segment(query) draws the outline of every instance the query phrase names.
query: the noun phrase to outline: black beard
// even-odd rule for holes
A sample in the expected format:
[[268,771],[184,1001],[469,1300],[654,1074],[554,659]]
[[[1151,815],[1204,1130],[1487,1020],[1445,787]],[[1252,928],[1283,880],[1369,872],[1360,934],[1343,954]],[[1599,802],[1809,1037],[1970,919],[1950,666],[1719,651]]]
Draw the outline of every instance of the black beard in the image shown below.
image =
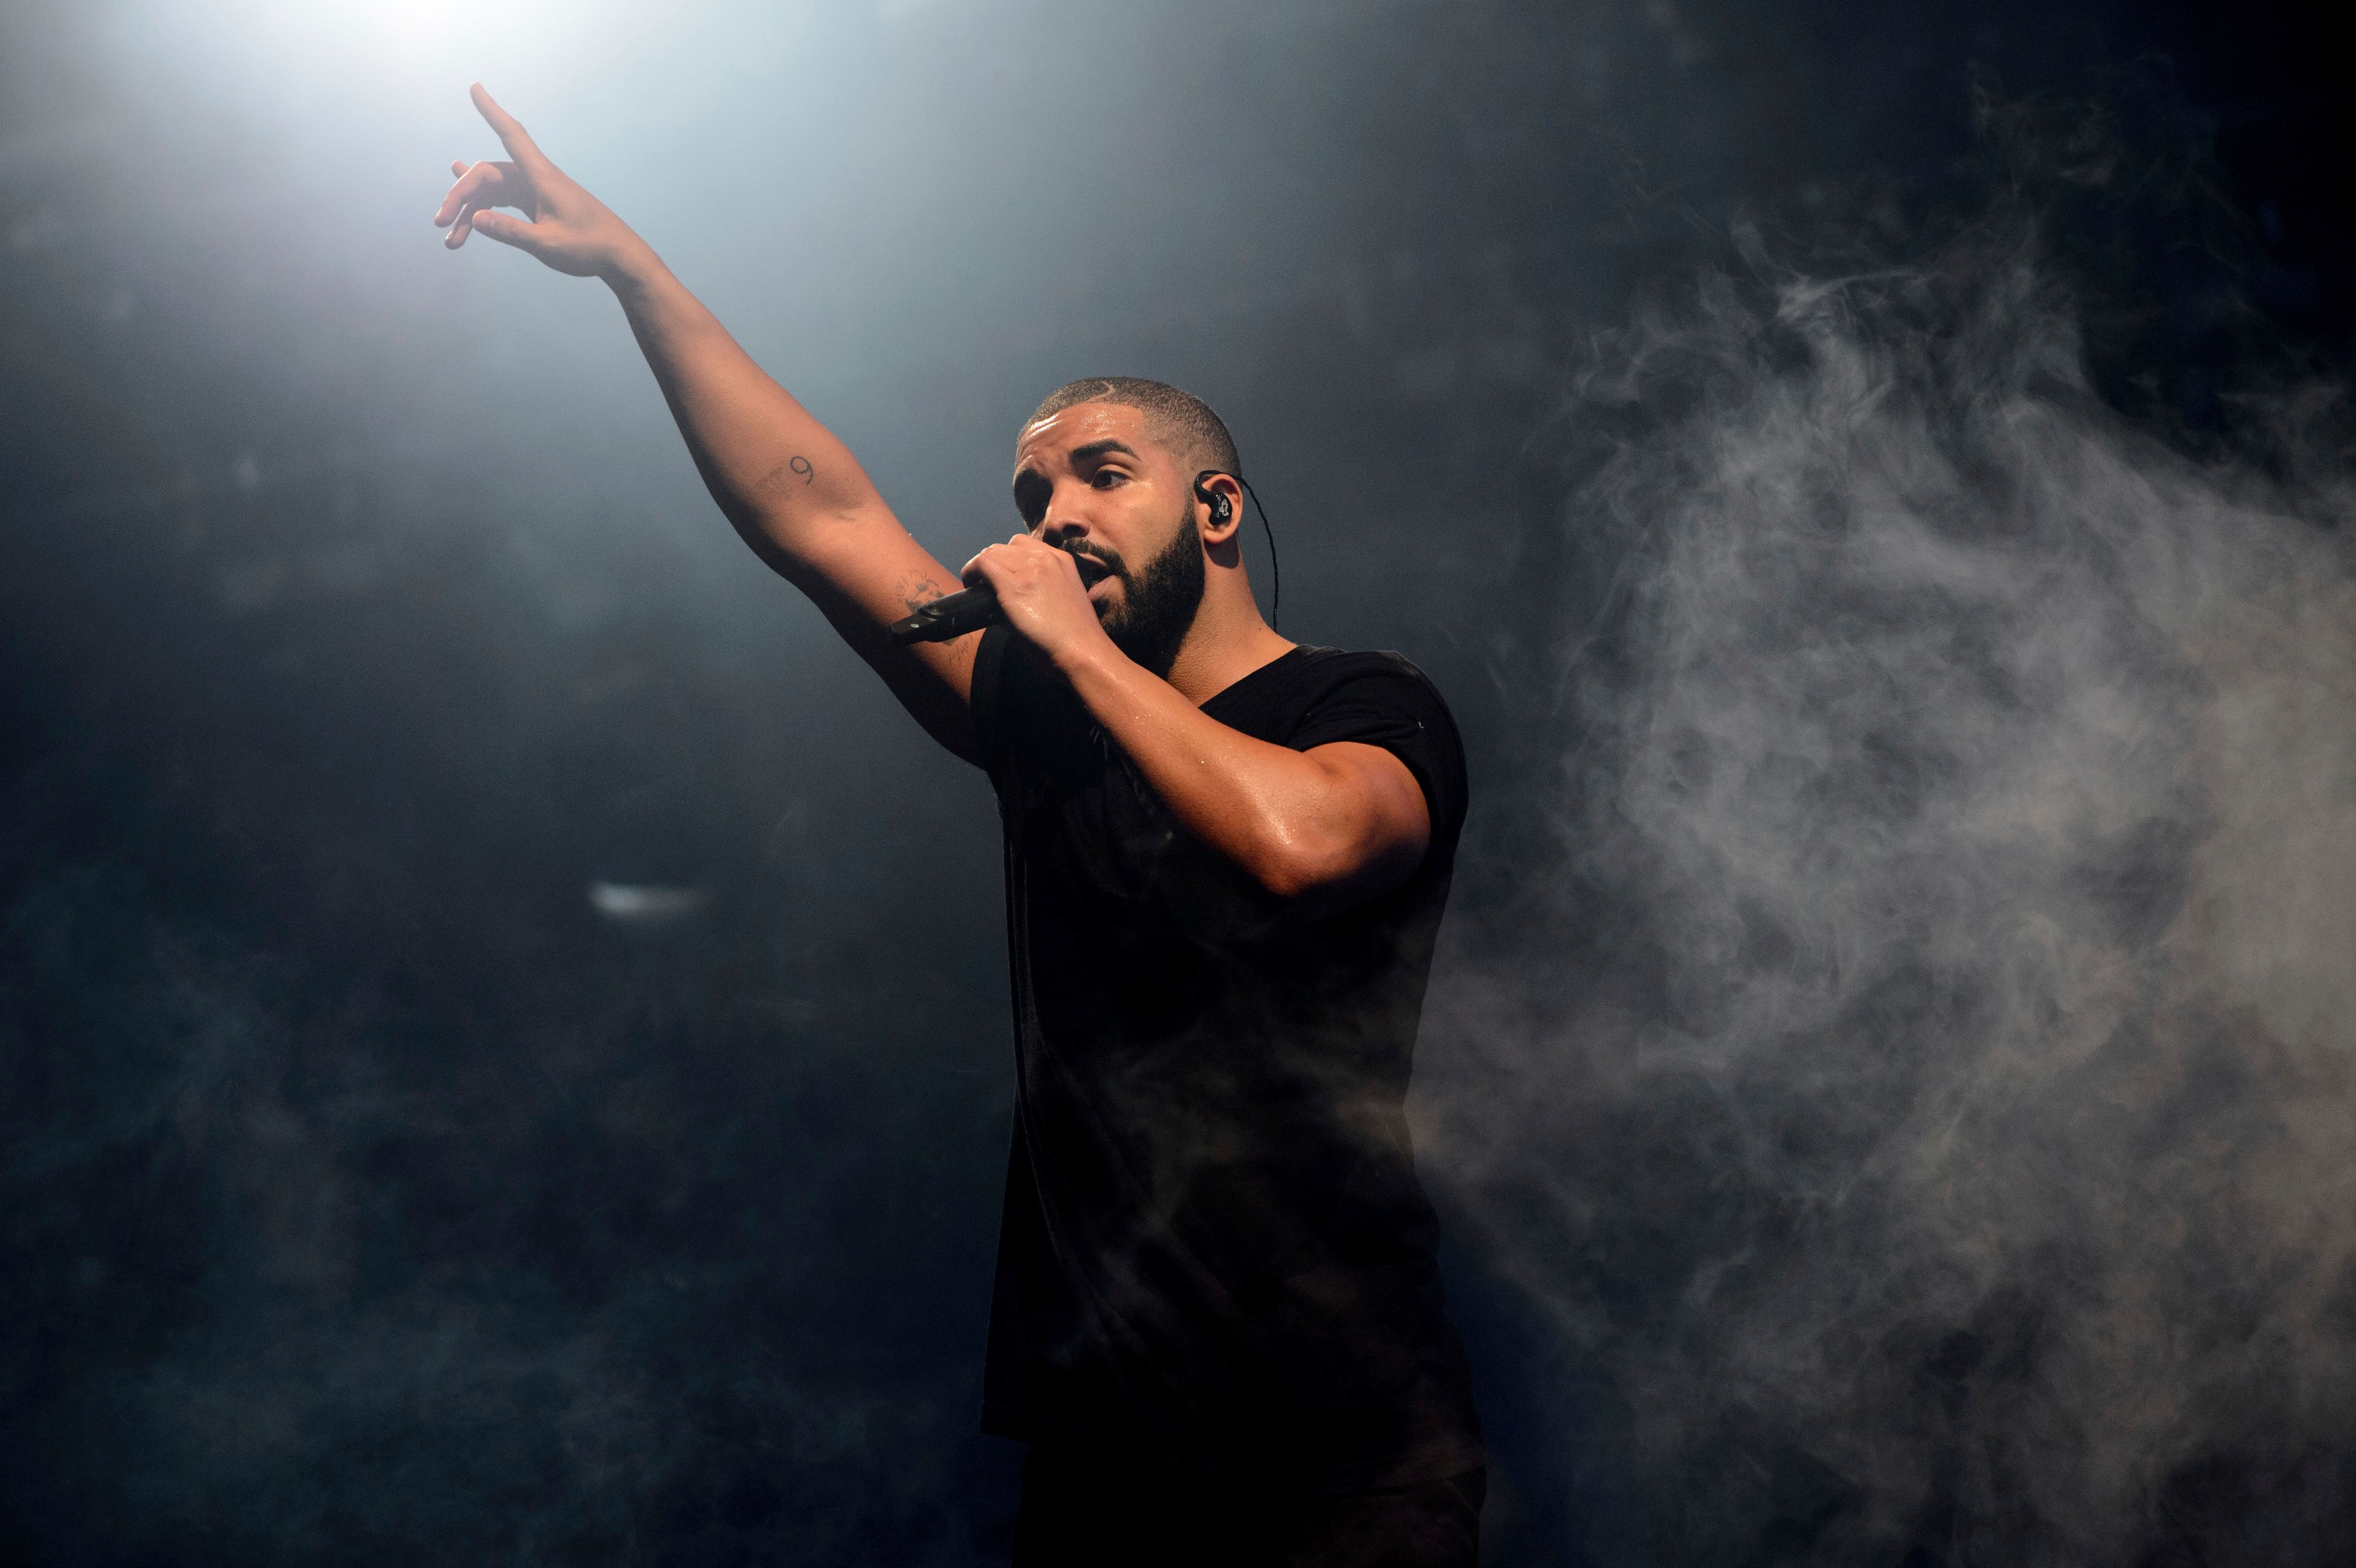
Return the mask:
[[1116,567],[1125,585],[1121,604],[1103,617],[1103,626],[1115,645],[1134,662],[1162,677],[1166,676],[1198,613],[1207,585],[1200,543],[1193,528],[1191,506],[1172,540],[1134,575]]

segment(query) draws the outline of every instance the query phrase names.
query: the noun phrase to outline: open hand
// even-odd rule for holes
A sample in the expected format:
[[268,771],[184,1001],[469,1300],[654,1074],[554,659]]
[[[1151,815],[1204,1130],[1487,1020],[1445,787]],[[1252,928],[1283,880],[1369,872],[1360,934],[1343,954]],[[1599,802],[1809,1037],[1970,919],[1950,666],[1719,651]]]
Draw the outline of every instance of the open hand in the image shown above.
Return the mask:
[[[557,167],[542,154],[522,127],[477,83],[469,88],[472,101],[509,153],[511,161],[453,162],[452,172],[459,176],[434,214],[434,225],[449,229],[444,246],[455,251],[475,231],[530,253],[554,270],[576,276],[607,275],[638,239],[614,213]],[[488,209],[502,207],[521,210],[521,219]]]

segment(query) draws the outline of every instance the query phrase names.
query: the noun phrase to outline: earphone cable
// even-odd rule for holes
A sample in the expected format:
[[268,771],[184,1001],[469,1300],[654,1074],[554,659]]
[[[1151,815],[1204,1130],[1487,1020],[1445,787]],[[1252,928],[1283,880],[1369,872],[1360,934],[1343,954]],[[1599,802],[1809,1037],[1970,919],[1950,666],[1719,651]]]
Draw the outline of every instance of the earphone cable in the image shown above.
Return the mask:
[[1272,529],[1264,505],[1251,485],[1238,475],[1234,476],[1249,496],[1261,518],[1270,557],[1272,594],[1270,618],[1271,629],[1280,630],[1280,570]]

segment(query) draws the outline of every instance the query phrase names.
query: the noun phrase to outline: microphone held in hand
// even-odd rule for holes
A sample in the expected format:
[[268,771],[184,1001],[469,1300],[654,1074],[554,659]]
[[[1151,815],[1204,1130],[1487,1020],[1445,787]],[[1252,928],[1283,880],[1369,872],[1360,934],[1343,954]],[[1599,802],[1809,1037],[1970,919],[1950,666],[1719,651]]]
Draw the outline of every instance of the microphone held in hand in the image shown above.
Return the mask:
[[921,642],[946,641],[982,628],[1001,619],[1001,611],[995,591],[987,582],[935,599],[890,626],[889,634],[895,645],[907,645]]

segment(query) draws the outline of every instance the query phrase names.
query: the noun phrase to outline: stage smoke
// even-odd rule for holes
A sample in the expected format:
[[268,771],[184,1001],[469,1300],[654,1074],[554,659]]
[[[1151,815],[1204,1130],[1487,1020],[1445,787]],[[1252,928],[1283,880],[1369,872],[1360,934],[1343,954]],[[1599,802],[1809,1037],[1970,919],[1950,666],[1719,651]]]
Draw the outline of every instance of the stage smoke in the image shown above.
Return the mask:
[[[1565,597],[1588,607],[1555,649],[1553,692],[1531,709],[1554,737],[1532,872],[1503,914],[1466,924],[1426,1028],[1431,1168],[1448,1175],[1466,1252],[1508,1276],[1533,1314],[1533,1413],[1572,1458],[1558,1474],[1505,1477],[1610,1561],[1893,1561],[1933,1541],[1955,1563],[2319,1562],[2350,1509],[2356,1403],[2356,604],[2346,466],[2193,460],[2125,422],[2091,391],[2073,301],[2022,223],[1987,225],[1918,265],[1834,273],[1765,259],[1598,343],[1560,419],[1576,475],[1560,510]],[[2243,411],[2270,453],[2311,451],[2312,395]]]

